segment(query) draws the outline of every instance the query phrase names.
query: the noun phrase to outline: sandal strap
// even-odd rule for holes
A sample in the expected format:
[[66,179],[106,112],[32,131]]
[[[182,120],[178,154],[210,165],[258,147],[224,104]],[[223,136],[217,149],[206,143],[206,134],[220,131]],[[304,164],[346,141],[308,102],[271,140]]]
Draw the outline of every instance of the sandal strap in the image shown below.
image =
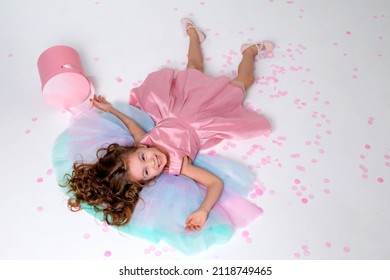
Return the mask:
[[193,28],[197,30],[199,33],[199,31],[196,27],[196,26],[190,23],[187,24],[189,24],[186,28],[187,31],[189,28]]
[[183,18],[181,21],[183,25],[185,24],[185,26],[182,26],[186,33],[188,29],[193,28],[195,29],[198,34],[201,44],[205,39],[206,37],[204,33],[198,29],[194,23],[189,19],[187,18]]

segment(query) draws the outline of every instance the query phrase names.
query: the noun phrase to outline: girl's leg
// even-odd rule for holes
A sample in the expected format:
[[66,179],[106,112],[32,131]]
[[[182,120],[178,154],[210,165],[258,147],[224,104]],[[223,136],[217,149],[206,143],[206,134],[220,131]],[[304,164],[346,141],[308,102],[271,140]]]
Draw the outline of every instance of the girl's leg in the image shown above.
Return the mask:
[[242,51],[242,59],[238,67],[238,75],[231,82],[231,84],[235,86],[242,87],[244,91],[245,90],[246,90],[253,84],[254,80],[253,71],[254,73],[254,61],[255,57],[258,53],[258,48],[254,45]]
[[201,42],[196,29],[193,25],[189,24],[187,24],[187,33],[189,37],[189,42],[188,59],[187,68],[194,68],[198,70],[203,72],[203,57],[200,45]]

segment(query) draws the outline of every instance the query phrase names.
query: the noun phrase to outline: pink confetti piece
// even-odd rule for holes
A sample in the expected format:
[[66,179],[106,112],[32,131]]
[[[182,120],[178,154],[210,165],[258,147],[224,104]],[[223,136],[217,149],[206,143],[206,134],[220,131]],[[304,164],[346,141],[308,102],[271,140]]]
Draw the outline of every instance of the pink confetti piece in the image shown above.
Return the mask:
[[112,255],[111,251],[108,250],[104,252],[104,256],[106,257],[110,257]]
[[296,166],[296,170],[303,172],[306,170],[305,167],[298,165]]
[[323,181],[324,184],[329,184],[330,182],[331,181],[327,178],[324,178]]
[[87,233],[83,235],[83,239],[87,240],[88,239],[90,238],[90,234]]
[[158,251],[155,251],[155,256],[161,256],[162,252],[160,250],[156,250]]

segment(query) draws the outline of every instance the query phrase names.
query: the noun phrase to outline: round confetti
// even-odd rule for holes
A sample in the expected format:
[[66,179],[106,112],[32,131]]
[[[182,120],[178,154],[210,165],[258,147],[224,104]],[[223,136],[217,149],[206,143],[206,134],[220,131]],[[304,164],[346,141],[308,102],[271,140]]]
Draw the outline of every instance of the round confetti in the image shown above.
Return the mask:
[[262,190],[259,188],[256,189],[256,193],[258,196],[262,196],[263,194],[263,190]]
[[326,194],[330,194],[330,190],[328,189],[324,189],[324,193]]
[[111,251],[105,251],[104,254],[105,257],[110,257],[112,255]]
[[298,171],[302,171],[302,172],[306,170],[305,167],[298,165],[297,164],[296,168]]
[[85,239],[89,239],[90,238],[90,234],[87,233],[83,235],[84,240]]

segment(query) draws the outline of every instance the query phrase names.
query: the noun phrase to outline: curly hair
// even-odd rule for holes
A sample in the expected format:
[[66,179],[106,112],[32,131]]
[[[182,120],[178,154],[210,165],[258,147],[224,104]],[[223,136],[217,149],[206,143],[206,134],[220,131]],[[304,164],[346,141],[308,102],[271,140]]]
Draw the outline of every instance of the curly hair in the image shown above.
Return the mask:
[[96,212],[103,212],[104,219],[108,224],[118,226],[124,226],[130,221],[136,205],[139,199],[139,194],[142,189],[148,182],[131,182],[127,174],[126,157],[137,149],[137,147],[121,146],[117,144],[111,144],[106,148],[102,148],[97,151],[96,155],[98,159],[96,163],[91,163],[74,162],[72,174],[65,174],[66,183],[62,187],[70,187],[69,191],[74,195],[68,201],[68,205],[71,211],[79,211],[81,203],[84,202],[94,207]]

